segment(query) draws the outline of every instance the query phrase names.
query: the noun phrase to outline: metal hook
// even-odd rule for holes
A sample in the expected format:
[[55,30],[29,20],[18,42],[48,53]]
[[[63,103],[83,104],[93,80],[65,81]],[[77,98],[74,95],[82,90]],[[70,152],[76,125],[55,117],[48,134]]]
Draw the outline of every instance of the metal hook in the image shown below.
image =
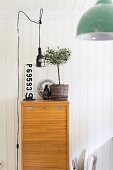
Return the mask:
[[43,8],[41,8],[40,10],[39,23],[39,27],[41,23],[42,25],[42,19],[41,21],[43,13]]
[[42,18],[43,12],[43,8],[41,8],[40,11],[40,18]]

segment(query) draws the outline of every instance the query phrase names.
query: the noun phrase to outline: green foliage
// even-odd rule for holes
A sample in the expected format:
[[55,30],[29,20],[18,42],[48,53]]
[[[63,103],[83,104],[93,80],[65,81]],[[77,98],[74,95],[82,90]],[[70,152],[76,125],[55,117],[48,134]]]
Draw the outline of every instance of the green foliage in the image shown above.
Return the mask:
[[61,48],[60,50],[59,46],[56,50],[54,49],[47,48],[49,49],[47,49],[45,54],[45,58],[47,62],[48,63],[54,65],[60,65],[65,63],[70,59],[71,51],[69,49],[65,48]]
[[60,50],[59,46],[56,50],[54,49],[50,49],[49,47],[46,51],[45,55],[45,59],[47,62],[48,63],[54,65],[58,66],[57,67],[58,75],[58,80],[60,85],[60,73],[59,66],[65,63],[69,60],[71,55],[71,51],[69,49],[65,48],[61,48]]

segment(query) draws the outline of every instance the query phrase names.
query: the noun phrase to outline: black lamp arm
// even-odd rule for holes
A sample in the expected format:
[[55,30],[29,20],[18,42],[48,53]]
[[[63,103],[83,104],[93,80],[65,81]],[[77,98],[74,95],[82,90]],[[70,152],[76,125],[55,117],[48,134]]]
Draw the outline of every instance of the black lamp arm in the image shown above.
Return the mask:
[[43,8],[40,9],[40,14],[38,22],[31,19],[30,18],[27,14],[23,11],[22,10],[18,12],[17,25],[18,41],[19,43],[19,21],[20,13],[22,13],[27,17],[29,21],[39,25],[39,48],[40,46],[40,24],[42,24]]
[[19,11],[18,14],[18,18],[17,27],[18,29],[19,19],[20,13],[23,13],[29,20],[30,21],[36,24],[42,24],[42,19],[41,21],[43,13],[43,8],[41,8],[40,11],[39,21],[38,22],[31,19],[30,18],[24,11]]

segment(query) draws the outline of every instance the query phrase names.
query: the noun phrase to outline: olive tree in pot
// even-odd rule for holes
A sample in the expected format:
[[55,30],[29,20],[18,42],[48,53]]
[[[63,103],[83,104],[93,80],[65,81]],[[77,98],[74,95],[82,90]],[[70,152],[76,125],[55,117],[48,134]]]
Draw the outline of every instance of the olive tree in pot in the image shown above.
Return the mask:
[[66,84],[61,84],[60,75],[60,65],[64,64],[65,63],[70,59],[71,53],[70,49],[66,48],[59,48],[59,46],[56,50],[54,49],[47,48],[49,49],[47,49],[45,54],[45,58],[47,62],[48,63],[54,65],[58,66],[57,67],[58,80],[59,84],[54,84],[50,86],[51,95],[51,99],[54,100],[67,100],[68,96],[68,85]]

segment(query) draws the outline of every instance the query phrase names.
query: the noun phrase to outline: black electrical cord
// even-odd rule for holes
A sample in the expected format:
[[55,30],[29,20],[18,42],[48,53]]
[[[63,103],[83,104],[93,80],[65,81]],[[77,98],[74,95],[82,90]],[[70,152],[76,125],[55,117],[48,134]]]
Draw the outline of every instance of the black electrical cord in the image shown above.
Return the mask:
[[[17,62],[17,74],[18,72],[17,78],[18,76],[17,81],[17,141],[16,146],[17,152],[16,156],[17,156],[16,162],[17,160],[17,168],[15,169],[19,170],[19,132],[20,128],[19,126],[20,122],[19,107],[19,92],[20,94],[19,88],[20,90],[19,85],[19,77],[20,77],[19,73],[20,63],[19,56],[20,44],[19,29],[19,19],[20,13],[23,13],[29,20],[29,21],[39,25],[39,33],[40,31],[40,24],[42,24],[42,19],[41,21],[43,13],[43,8],[41,8],[40,11],[39,21],[38,22],[30,19],[28,15],[23,11],[19,11],[18,13],[17,24],[17,30],[18,38],[17,53],[17,59],[18,57]],[[40,36],[39,38],[39,48],[40,46]]]

